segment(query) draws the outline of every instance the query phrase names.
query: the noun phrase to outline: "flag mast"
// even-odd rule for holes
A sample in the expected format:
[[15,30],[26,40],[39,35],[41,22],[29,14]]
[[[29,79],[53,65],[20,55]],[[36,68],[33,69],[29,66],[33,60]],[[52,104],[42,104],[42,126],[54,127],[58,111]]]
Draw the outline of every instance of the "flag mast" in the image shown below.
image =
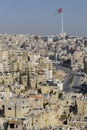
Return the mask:
[[58,13],[61,13],[61,32],[63,34],[61,34],[63,38],[64,34],[63,30],[64,32],[63,27],[63,10],[64,9],[60,8],[58,9]]
[[64,31],[63,20],[63,10],[61,13],[61,19],[62,31],[62,38],[64,35]]
[[64,9],[60,8],[53,14],[56,14],[61,13],[61,29],[62,33],[61,31],[62,35],[61,33],[62,37],[64,37],[64,33],[63,20],[63,10]]

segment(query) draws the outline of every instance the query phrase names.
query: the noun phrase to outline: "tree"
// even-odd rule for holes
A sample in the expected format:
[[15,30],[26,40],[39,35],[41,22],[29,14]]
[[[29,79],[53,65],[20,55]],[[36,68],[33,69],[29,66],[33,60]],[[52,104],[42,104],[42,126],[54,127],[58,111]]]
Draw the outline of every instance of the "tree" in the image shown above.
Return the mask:
[[27,89],[31,89],[30,76],[28,68],[25,68],[25,73],[27,76]]
[[53,91],[52,89],[49,93],[50,97],[51,95],[52,97]]
[[67,67],[71,67],[71,59],[66,59],[68,60],[63,60],[63,66]]
[[28,70],[27,75],[27,88],[31,89],[30,77],[29,72]]
[[21,72],[20,70],[19,80],[19,84],[22,84]]

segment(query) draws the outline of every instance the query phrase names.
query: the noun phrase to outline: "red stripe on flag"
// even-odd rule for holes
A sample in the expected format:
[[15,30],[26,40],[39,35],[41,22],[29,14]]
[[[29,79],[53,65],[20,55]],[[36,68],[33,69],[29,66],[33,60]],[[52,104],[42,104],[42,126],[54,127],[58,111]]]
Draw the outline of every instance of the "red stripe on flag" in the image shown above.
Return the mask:
[[58,11],[58,13],[61,13],[63,11],[62,8],[59,8]]

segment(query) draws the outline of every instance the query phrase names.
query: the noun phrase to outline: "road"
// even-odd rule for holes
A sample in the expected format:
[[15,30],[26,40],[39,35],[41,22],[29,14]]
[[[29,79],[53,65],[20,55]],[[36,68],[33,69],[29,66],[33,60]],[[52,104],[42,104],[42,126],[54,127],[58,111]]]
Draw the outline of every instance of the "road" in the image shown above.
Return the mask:
[[81,77],[82,76],[79,76],[75,75],[74,77],[73,86],[78,86],[79,88]]
[[80,85],[82,84],[84,77],[82,76],[76,75],[75,74],[74,79],[72,86],[72,90],[75,92],[80,92]]
[[69,90],[70,88],[69,83],[72,77],[73,76],[69,73],[67,73],[67,77],[65,79],[63,83],[63,87],[65,91]]
[[57,71],[59,69],[60,70],[64,70],[67,74],[67,75],[64,80],[63,83],[63,87],[64,91],[70,91],[70,88],[69,83],[73,75],[73,72],[69,69],[66,68],[62,66],[57,66]]
[[[67,74],[67,75],[64,80],[63,83],[63,87],[64,91],[70,91],[72,88],[72,86],[76,86],[79,87],[83,78],[83,76],[81,76],[81,72],[75,72],[68,68],[62,67],[64,66],[58,65],[56,62],[56,69],[59,70],[57,69],[62,70],[64,70]],[[74,77],[72,83],[70,87],[70,84],[69,84],[72,77]]]

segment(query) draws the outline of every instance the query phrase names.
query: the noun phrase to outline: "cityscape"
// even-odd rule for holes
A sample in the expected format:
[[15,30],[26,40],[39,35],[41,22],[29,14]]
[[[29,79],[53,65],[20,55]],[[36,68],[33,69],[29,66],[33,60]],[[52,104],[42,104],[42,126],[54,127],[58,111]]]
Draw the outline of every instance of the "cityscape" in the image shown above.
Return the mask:
[[87,37],[74,37],[64,34],[63,38],[60,33],[58,36],[48,36],[28,35],[30,34],[22,35],[24,34],[19,35],[1,34],[0,37],[0,105],[0,119],[1,125],[0,123],[1,130],[58,130],[62,129],[67,130],[76,130],[87,129],[87,115],[86,117],[87,111]]
[[37,0],[39,1],[29,0],[13,1],[7,0],[9,1],[1,1],[0,8],[0,130],[87,130],[87,28],[87,20],[85,15],[87,11],[87,2],[84,0],[84,2],[74,0],[69,2],[69,1],[60,0],[50,1],[51,0],[45,1]]

